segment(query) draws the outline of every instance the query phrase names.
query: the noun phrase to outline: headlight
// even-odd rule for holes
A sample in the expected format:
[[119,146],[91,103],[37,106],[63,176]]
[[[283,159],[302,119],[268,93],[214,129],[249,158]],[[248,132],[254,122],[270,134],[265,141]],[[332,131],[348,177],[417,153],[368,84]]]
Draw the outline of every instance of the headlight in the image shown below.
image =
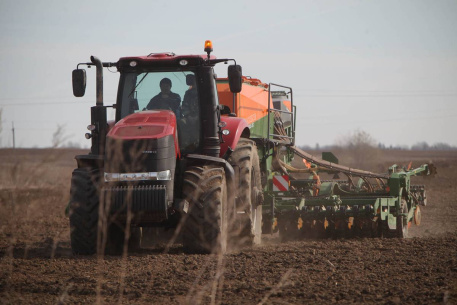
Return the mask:
[[118,181],[119,181],[119,174],[117,173],[106,173],[104,174],[105,182]]
[[167,171],[155,172],[130,173],[104,173],[105,182],[122,181],[139,181],[156,180],[158,181],[171,180],[171,170],[165,170]]
[[169,170],[165,170],[167,171],[162,171],[157,173],[157,180],[171,180],[171,171]]

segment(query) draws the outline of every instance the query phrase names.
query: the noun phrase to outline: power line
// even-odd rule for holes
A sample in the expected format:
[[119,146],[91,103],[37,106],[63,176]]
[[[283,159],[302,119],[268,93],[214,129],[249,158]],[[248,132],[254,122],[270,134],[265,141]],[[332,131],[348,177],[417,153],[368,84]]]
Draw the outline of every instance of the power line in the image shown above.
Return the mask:
[[[64,106],[72,105],[85,104],[89,103],[95,105],[95,100],[90,100],[92,101],[83,101],[63,102],[50,102],[30,103],[12,103],[0,104],[0,107],[7,106],[33,106],[52,105],[66,105]],[[105,101],[104,103],[108,106],[110,106],[116,102],[110,102]]]
[[[407,112],[407,116],[410,117],[414,114],[438,114],[444,112],[448,115],[445,116],[448,116],[450,111],[451,112],[456,111],[455,115],[457,115],[457,108],[455,109],[451,109],[448,108],[444,109],[434,109],[430,111],[429,109],[419,109],[411,110]],[[314,112],[310,119],[316,119],[335,118],[342,117],[342,115],[345,115],[347,118],[347,114],[343,114],[341,112],[337,112],[329,113],[327,112],[323,114],[322,112]],[[379,115],[382,113],[380,111],[376,111],[377,115]],[[390,112],[386,113],[383,114],[385,115],[390,115]],[[360,113],[366,113],[366,111],[360,111]],[[395,120],[399,120],[404,119],[404,117],[400,119],[392,119]],[[436,117],[434,116],[429,116],[429,118]],[[386,111],[390,111],[389,109],[385,109]],[[367,111],[371,114],[373,112]],[[453,114],[450,115],[453,116]]]
[[377,98],[390,97],[415,97],[419,98],[434,97],[453,97],[457,96],[457,93],[453,94],[452,93],[448,94],[441,94],[296,94],[296,96],[303,97],[373,97]]
[[[331,122],[326,123],[321,120],[318,122],[322,123],[322,126],[334,125],[361,124],[365,124],[369,125],[372,124],[376,124],[388,122],[394,122],[399,123],[412,121],[423,120],[428,120],[446,118],[457,117],[457,114],[452,114],[450,115],[437,116],[419,117],[397,118],[393,118],[374,120],[372,118],[368,121],[353,121],[355,120],[347,121],[341,121],[342,117],[339,117]],[[309,121],[308,122],[312,120],[318,118],[311,117]],[[303,120],[306,121],[305,117]]]
[[[45,102],[41,103],[16,103],[0,104],[0,107],[7,106],[33,106],[52,105],[75,105],[78,103],[62,102]],[[81,102],[77,102],[80,104],[85,103],[89,103],[88,101],[85,101]],[[92,101],[90,102],[95,104],[95,100],[93,103]]]
[[[457,92],[453,91],[429,90],[413,90],[409,91],[381,90],[328,90],[324,89],[320,90],[315,90],[312,89],[308,90],[295,90],[295,96],[306,97],[452,97],[457,96]],[[36,103],[12,103],[0,104],[3,106],[12,106],[35,105],[52,105],[59,104],[82,103],[95,103],[95,100],[85,101],[77,101],[71,96],[67,95],[63,96],[33,97],[0,97],[0,101],[28,100],[33,99],[45,100],[66,99],[71,99],[71,102],[51,102],[53,101]],[[117,98],[109,98],[114,102]]]

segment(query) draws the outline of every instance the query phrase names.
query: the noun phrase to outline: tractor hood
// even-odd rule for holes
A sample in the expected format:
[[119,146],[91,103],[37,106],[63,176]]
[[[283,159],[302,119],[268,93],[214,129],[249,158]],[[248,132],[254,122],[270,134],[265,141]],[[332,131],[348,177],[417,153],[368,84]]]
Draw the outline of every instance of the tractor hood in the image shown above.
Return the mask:
[[122,119],[109,131],[108,136],[117,139],[145,139],[152,138],[157,139],[169,135],[176,135],[176,118],[173,112],[168,110],[151,110],[149,111],[144,111],[132,114]]
[[179,145],[177,135],[177,126],[175,114],[171,111],[167,110],[151,110],[134,113],[122,119],[111,128],[107,136],[109,138],[117,140],[136,140],[159,139],[171,137],[174,141],[175,152],[177,157],[180,157]]

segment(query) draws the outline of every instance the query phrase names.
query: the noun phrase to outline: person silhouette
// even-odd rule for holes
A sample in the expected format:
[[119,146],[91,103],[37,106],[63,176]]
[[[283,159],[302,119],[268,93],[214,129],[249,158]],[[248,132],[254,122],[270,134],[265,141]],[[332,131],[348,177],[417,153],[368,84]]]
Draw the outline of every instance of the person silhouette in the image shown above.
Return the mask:
[[180,115],[180,109],[181,99],[180,95],[175,93],[171,91],[172,85],[172,81],[168,78],[163,78],[160,82],[160,86],[161,92],[152,98],[146,107],[147,110],[158,109],[166,109],[171,110],[175,113],[177,117]]

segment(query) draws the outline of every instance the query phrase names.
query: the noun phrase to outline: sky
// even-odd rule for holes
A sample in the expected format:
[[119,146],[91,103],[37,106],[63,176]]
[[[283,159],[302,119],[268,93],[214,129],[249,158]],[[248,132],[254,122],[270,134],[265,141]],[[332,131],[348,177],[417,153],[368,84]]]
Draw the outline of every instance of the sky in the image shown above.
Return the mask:
[[[396,146],[410,146],[423,141],[431,144],[443,142],[457,147],[457,0],[406,0],[358,1],[354,0],[244,1],[188,1],[136,0],[126,1],[0,0],[0,98],[1,120],[0,147],[13,147],[12,127],[14,123],[16,147],[50,147],[53,143],[53,134],[61,129],[64,143],[71,142],[84,147],[90,147],[90,140],[85,140],[86,127],[90,122],[90,107],[95,104],[95,69],[89,69],[86,96],[78,99],[72,95],[71,73],[78,63],[87,62],[92,54],[104,61],[116,62],[120,57],[170,51],[179,54],[203,54],[204,41],[211,38],[214,48],[213,55],[220,58],[235,58],[243,68],[243,74],[260,79],[266,83],[274,83],[292,87],[294,103],[297,107],[296,145],[332,145],[358,130],[366,131],[376,142]],[[104,69],[105,105],[115,104],[119,73]],[[217,76],[226,77],[226,65],[216,67]]]

